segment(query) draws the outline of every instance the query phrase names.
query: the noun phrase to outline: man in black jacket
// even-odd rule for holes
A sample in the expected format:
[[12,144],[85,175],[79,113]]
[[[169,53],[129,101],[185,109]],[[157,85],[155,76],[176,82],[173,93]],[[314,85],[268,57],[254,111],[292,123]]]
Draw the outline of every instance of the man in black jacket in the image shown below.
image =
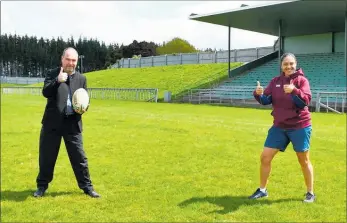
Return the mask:
[[61,58],[62,67],[51,70],[47,75],[44,82],[44,86],[42,91],[43,95],[47,100],[45,111],[42,120],[42,126],[40,135],[39,152],[39,173],[36,180],[37,184],[37,190],[34,194],[35,197],[42,197],[47,189],[49,184],[53,178],[54,168],[62,139],[63,137],[70,161],[79,187],[86,194],[92,197],[100,197],[100,195],[94,191],[90,178],[87,159],[83,148],[82,129],[82,114],[89,108],[83,108],[79,110],[74,110],[72,103],[72,96],[75,91],[80,88],[87,89],[87,82],[86,77],[75,70],[78,59],[78,52],[73,48],[70,47],[65,49]]

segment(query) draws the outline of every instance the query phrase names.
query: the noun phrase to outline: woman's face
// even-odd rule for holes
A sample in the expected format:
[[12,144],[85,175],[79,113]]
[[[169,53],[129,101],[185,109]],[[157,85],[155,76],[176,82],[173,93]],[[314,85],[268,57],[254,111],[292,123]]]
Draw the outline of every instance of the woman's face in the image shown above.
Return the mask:
[[283,60],[281,66],[282,70],[286,76],[288,76],[294,73],[296,69],[296,64],[297,66],[296,62],[295,58],[294,58],[291,56],[286,56]]

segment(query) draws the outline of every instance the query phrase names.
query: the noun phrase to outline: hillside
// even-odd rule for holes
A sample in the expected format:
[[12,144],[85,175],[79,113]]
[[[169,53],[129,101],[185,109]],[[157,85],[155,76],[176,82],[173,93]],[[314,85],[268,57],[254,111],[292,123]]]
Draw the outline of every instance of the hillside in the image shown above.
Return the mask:
[[[159,98],[163,97],[164,91],[168,90],[172,92],[173,95],[192,88],[202,87],[208,83],[216,81],[227,77],[227,63],[220,63],[218,64],[178,65],[157,67],[141,68],[112,69],[88,73],[84,74],[88,77],[88,87],[99,87],[122,88],[159,88]],[[241,65],[241,63],[231,63],[231,70]]]
[[[189,89],[208,87],[209,83],[215,83],[227,78],[227,63],[218,63],[216,64],[203,64],[181,65],[177,65],[142,68],[134,68],[112,69],[93,72],[85,73],[88,81],[88,87],[107,88],[159,88],[159,99],[163,98],[164,93],[166,90],[171,91],[173,96],[183,92]],[[239,67],[243,63],[231,63],[231,70]],[[42,82],[37,84],[27,85],[28,86],[42,86]]]

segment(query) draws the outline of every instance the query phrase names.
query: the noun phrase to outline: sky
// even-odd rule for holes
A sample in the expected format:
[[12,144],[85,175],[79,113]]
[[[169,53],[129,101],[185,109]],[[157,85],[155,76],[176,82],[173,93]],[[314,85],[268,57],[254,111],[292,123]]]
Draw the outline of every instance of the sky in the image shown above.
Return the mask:
[[[198,49],[210,48],[228,50],[228,27],[189,20],[190,13],[205,14],[239,8],[243,3],[251,6],[279,2],[277,1],[257,1],[97,1],[1,1],[1,34],[13,34],[52,38],[62,37],[65,41],[72,35],[76,41],[79,37],[95,38],[108,44],[113,43],[128,45],[134,40],[161,43],[169,41],[173,38],[178,37],[186,40]],[[231,49],[239,49],[268,46],[272,46],[277,37],[238,29],[231,28]]]

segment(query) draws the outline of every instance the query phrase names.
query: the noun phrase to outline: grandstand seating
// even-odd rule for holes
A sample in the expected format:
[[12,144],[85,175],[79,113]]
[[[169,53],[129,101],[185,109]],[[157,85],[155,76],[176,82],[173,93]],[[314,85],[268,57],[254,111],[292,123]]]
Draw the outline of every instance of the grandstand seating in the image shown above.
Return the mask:
[[[307,54],[297,55],[298,67],[302,68],[306,76],[310,82],[313,100],[314,100],[318,91],[328,91],[332,92],[341,91],[346,91],[346,75],[344,69],[344,53],[332,53],[328,54]],[[253,98],[252,93],[256,85],[256,81],[259,81],[265,87],[273,77],[279,75],[280,70],[278,58],[262,65],[239,76],[230,79],[222,83],[216,89],[215,95],[224,98],[245,99],[249,99]]]

